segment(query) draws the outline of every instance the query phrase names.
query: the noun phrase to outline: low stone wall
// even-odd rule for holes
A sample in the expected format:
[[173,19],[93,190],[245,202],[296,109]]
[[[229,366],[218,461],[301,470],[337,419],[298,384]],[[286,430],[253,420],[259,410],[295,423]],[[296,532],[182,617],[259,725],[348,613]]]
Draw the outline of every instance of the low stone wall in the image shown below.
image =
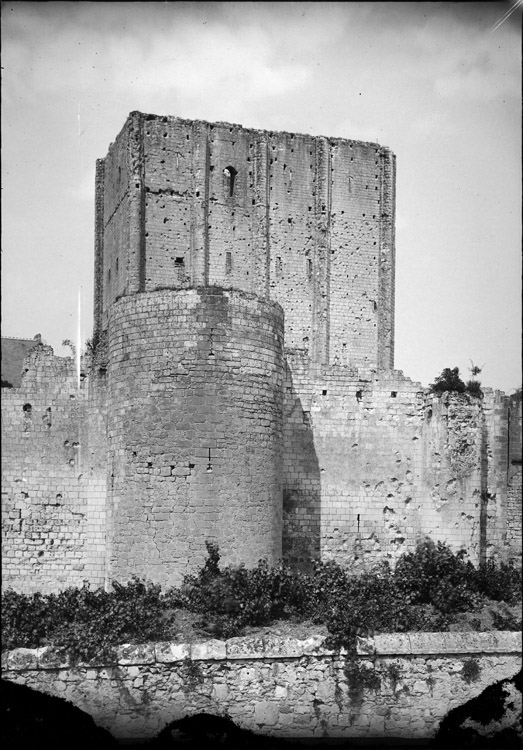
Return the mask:
[[3,655],[3,678],[73,702],[119,739],[149,738],[180,717],[201,712],[230,716],[241,728],[278,737],[430,738],[435,734],[443,717],[452,709],[481,693],[489,684],[515,675],[521,666],[521,634],[512,632],[484,633],[431,633],[385,634],[358,640],[358,655],[354,659],[326,648],[322,637],[314,636],[304,640],[263,635],[187,644],[170,642],[119,646],[114,664],[71,664],[49,648],[14,650]]

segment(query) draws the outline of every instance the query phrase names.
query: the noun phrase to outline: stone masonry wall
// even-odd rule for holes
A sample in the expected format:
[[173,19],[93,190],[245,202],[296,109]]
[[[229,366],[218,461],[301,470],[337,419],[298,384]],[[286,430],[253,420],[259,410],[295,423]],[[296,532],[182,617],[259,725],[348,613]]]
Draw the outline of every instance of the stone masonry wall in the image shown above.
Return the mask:
[[507,543],[510,549],[510,554],[512,558],[519,561],[521,557],[522,543],[522,409],[522,398],[516,395],[509,397],[508,414],[508,477],[506,522],[507,534]]
[[36,591],[56,591],[71,585],[80,585],[86,578],[96,585],[103,585],[105,572],[105,465],[104,430],[96,421],[103,421],[103,402],[89,401],[89,383],[86,377],[78,388],[73,359],[55,357],[50,347],[42,345],[35,348],[26,359],[20,388],[2,389],[2,548],[3,552],[2,585],[28,593]]
[[316,362],[338,361],[355,366],[391,367],[393,360],[394,320],[394,207],[395,159],[389,150],[376,144],[313,136],[252,130],[226,123],[207,123],[133,112],[98,169],[97,205],[102,206],[96,226],[104,229],[97,242],[103,257],[103,274],[98,274],[95,298],[103,301],[102,328],[107,324],[109,306],[121,295],[167,288],[214,286],[239,289],[278,301],[286,313],[286,347],[305,349]]
[[287,357],[284,410],[284,556],[287,561],[301,565],[314,558],[333,559],[341,563],[363,568],[386,558],[393,564],[402,553],[413,550],[417,542],[426,536],[448,543],[455,552],[465,547],[474,563],[495,554],[504,559],[507,553],[503,532],[506,501],[506,454],[499,422],[504,399],[487,391],[485,401],[452,394],[434,397],[396,371],[364,374],[341,367],[311,367],[301,356]]
[[112,308],[109,323],[109,412],[108,435],[109,465],[109,578],[126,581],[134,574],[168,585],[179,585],[183,575],[204,562],[206,539],[218,542],[225,563],[254,564],[264,556],[273,564],[281,555],[281,503],[283,335],[282,309],[276,304],[247,294],[209,287],[197,290],[152,292],[120,299]]
[[[304,641],[268,635],[189,644],[169,642],[119,647],[114,664],[70,664],[49,648],[16,650],[2,655],[3,678],[27,685],[32,688],[68,700],[95,718],[96,723],[120,739],[145,739],[153,737],[174,720],[201,712],[230,716],[238,726],[258,733],[283,738],[334,738],[415,740],[433,738],[445,714],[478,695],[491,683],[514,676],[521,667],[521,633],[504,632],[487,633],[420,633],[377,635],[371,639],[359,639],[358,656],[353,662],[344,655],[326,649],[322,637],[313,636]],[[521,695],[516,693],[514,711],[521,711]]]

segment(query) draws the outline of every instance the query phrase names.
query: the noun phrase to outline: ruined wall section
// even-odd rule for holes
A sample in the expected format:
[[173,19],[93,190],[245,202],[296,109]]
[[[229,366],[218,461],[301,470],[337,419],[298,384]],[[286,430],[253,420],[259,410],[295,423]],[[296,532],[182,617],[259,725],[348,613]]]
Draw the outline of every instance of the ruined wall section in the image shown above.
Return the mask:
[[509,397],[507,410],[508,422],[508,476],[506,510],[506,526],[508,554],[509,558],[514,559],[520,562],[522,547],[522,404],[521,395],[516,394]]
[[206,540],[218,542],[224,562],[254,564],[263,556],[273,563],[281,556],[281,508],[283,315],[280,306],[248,294],[209,287],[197,290],[156,292],[123,298],[112,307],[109,328],[109,519],[109,579],[126,580],[135,573],[166,585],[179,585],[183,575],[204,562]]
[[[29,593],[36,591],[56,591],[71,585],[81,585],[86,578],[96,585],[103,585],[105,569],[105,478],[103,434],[92,432],[87,440],[88,412],[86,380],[78,387],[73,359],[55,357],[50,347],[42,345],[35,348],[25,361],[25,370],[20,388],[2,389],[2,510],[3,586]],[[103,398],[96,407],[103,413]]]
[[427,536],[448,543],[455,552],[465,547],[474,563],[503,552],[503,481],[500,473],[504,441],[501,415],[491,419],[492,407],[482,401],[457,394],[432,395],[397,371],[379,374],[340,367],[310,367],[305,357],[288,357],[284,407],[284,555],[288,561],[301,566],[312,558],[332,559],[358,569],[388,558],[393,564],[402,553],[413,550],[417,542]]

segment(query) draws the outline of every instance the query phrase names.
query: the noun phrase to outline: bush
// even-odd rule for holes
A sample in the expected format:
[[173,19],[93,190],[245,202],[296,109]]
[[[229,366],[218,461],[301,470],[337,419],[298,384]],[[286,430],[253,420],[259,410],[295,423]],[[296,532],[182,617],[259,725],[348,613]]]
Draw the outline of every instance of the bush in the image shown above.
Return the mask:
[[271,569],[264,559],[251,570],[242,566],[219,569],[219,550],[214,544],[206,543],[209,556],[198,575],[186,576],[180,590],[172,589],[166,594],[166,601],[172,606],[181,606],[205,616],[201,622],[201,627],[214,635],[230,637],[239,633],[244,627],[266,625],[273,621],[301,615],[305,609],[306,589],[304,577],[281,564]]
[[516,569],[514,565],[502,563],[498,567],[493,560],[489,560],[485,563],[480,565],[474,576],[476,588],[480,594],[489,599],[497,601],[503,601],[509,604],[514,604],[522,600],[522,573],[521,569]]
[[48,603],[48,598],[39,593],[34,594],[30,596],[18,593],[8,588],[2,596],[2,649],[11,649],[21,647],[35,647],[43,644],[49,627],[50,610]]
[[[480,398],[484,397],[480,386],[480,382],[474,379],[470,380],[465,384],[461,378],[458,367],[453,368],[445,368],[440,375],[435,378],[435,382],[429,385],[429,388],[432,393],[440,394],[445,392],[466,393],[473,397]],[[478,368],[472,368],[476,371],[482,371]]]
[[160,598],[160,586],[144,583],[135,578],[125,585],[113,583],[113,592],[106,592],[102,589],[91,590],[87,582],[80,588],[71,587],[57,594],[28,596],[8,590],[2,598],[3,627],[2,632],[2,648],[35,647],[52,644],[66,651],[72,660],[112,657],[115,645],[127,642],[140,642],[161,638],[165,625],[163,614],[164,608]]
[[[310,574],[299,573],[282,564],[272,567],[262,560],[252,569],[230,566],[221,568],[218,546],[207,543],[208,557],[199,572],[185,578],[181,589],[172,588],[162,595],[160,586],[134,579],[124,585],[114,582],[112,591],[92,590],[86,582],[81,588],[69,588],[58,594],[27,596],[7,589],[2,599],[2,648],[35,647],[51,644],[67,651],[73,660],[113,657],[115,645],[167,639],[171,634],[176,610],[181,608],[201,615],[199,627],[210,635],[226,638],[241,634],[246,626],[263,626],[282,619],[311,620],[328,628],[330,646],[347,648],[350,656],[355,654],[356,636],[375,632],[446,631],[460,612],[475,610],[484,598],[513,604],[521,599],[521,571],[509,565],[496,565],[492,560],[476,569],[466,558],[464,551],[454,554],[447,545],[427,539],[418,545],[415,551],[401,556],[393,573],[385,563],[360,576],[355,576],[335,562],[317,563]],[[498,614],[493,625],[501,629],[514,629],[519,624],[509,611]]]
[[434,383],[429,385],[430,391],[434,393],[441,393],[449,391],[451,392],[464,393],[466,389],[465,383],[461,379],[459,372],[459,367],[453,368],[446,368],[442,371],[441,375],[437,376]]
[[456,613],[475,608],[478,603],[474,568],[470,562],[465,562],[466,553],[462,550],[455,555],[446,544],[428,539],[418,544],[415,552],[402,555],[396,566],[394,578],[399,590],[409,604],[431,604],[444,614]]
[[468,380],[466,386],[466,392],[471,396],[479,398],[483,398],[483,394],[482,390],[480,386],[480,382],[475,380]]

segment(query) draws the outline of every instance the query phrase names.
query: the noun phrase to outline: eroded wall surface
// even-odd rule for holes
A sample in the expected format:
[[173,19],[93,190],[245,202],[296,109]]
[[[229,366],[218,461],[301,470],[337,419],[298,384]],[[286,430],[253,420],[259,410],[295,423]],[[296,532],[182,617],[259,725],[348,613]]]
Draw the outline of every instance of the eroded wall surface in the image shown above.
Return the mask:
[[451,710],[480,694],[490,684],[515,675],[521,667],[521,633],[494,632],[490,633],[419,633],[378,635],[371,639],[359,639],[358,656],[353,660],[325,648],[323,637],[312,636],[305,641],[266,635],[190,644],[164,642],[139,646],[120,646],[114,664],[80,664],[74,667],[50,649],[18,649],[3,655],[4,678],[68,700],[93,717],[97,724],[121,739],[151,739],[172,721],[201,712],[229,716],[238,726],[261,734],[292,738],[428,739],[434,736],[442,719]]
[[510,512],[514,529],[518,524],[512,511],[507,511],[507,485],[506,396],[486,390],[483,400],[459,394],[432,395],[397,371],[366,374],[341,367],[312,367],[303,357],[287,356],[284,410],[284,556],[288,561],[302,565],[315,558],[332,559],[355,568],[365,568],[386,558],[393,564],[400,555],[415,548],[417,541],[427,536],[447,543],[455,551],[465,548],[476,565],[490,556],[505,560],[511,555],[505,519]]
[[2,515],[3,587],[11,586],[25,592],[60,590],[70,585],[81,585],[85,578],[97,585],[103,585],[105,574],[105,495],[106,485],[104,403],[103,395],[85,378],[78,384],[73,359],[55,357],[50,347],[42,345],[35,347],[26,360],[20,388],[2,389]]

